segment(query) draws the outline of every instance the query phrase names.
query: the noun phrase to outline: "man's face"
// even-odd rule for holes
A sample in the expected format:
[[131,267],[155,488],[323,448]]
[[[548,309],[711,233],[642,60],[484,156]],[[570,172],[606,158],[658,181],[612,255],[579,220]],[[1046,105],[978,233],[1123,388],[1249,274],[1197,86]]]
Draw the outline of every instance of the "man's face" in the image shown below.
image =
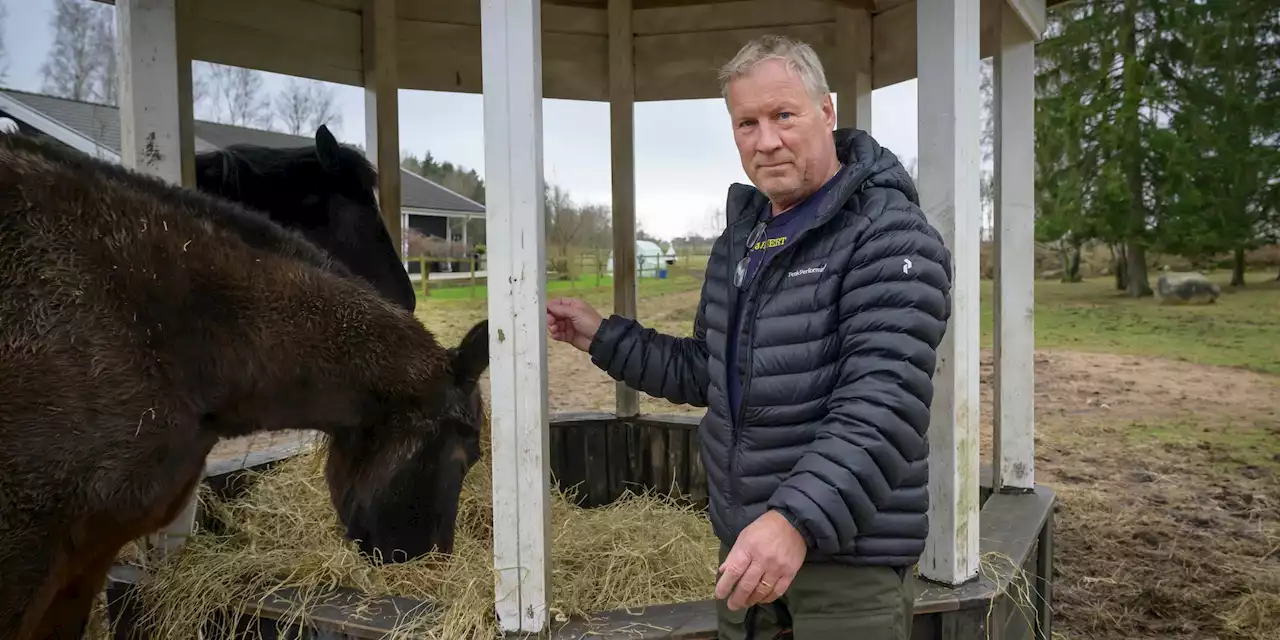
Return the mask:
[[767,60],[753,67],[751,72],[732,81],[728,88],[727,103],[742,166],[751,181],[777,205],[788,207],[818,189],[837,167],[832,132],[835,116],[830,96],[824,95],[820,104],[815,104],[806,91],[799,75],[780,60]]

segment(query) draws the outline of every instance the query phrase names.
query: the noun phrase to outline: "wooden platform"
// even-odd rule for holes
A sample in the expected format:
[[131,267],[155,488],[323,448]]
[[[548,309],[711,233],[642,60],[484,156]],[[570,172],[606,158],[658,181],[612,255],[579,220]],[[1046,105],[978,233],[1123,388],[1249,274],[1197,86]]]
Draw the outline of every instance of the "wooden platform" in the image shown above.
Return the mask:
[[[1033,493],[992,494],[990,468],[983,468],[979,550],[984,559],[982,576],[967,584],[952,588],[918,579],[913,640],[1043,640],[1051,637],[1053,514],[1057,496],[1047,487],[1037,487]],[[309,610],[310,621],[304,628],[276,622],[291,606],[288,589],[267,598],[254,598],[247,610],[258,609],[258,618],[240,620],[238,625],[265,638],[292,637],[362,640],[381,638],[408,618],[431,608],[431,603],[404,598],[378,598],[363,607],[359,618],[345,614],[343,604],[363,599],[357,591],[338,588],[333,596]],[[716,638],[716,608],[713,600],[605,612],[554,625],[550,638],[557,640],[613,637],[646,640],[699,640]],[[300,452],[309,444],[299,433],[292,438],[242,444],[240,449],[227,448],[216,458],[211,455],[206,481],[223,496],[240,491],[246,469],[258,471]],[[120,631],[135,630],[136,612],[132,612],[127,597],[140,574],[135,567],[113,568],[108,585],[108,600],[112,618],[121,620]],[[600,435],[581,431],[593,423],[609,430],[599,415],[565,414],[553,416],[553,432],[562,428],[566,440],[596,440]],[[611,422],[643,425],[657,434],[667,421],[661,416],[644,416],[638,419]],[[647,447],[650,464],[669,459],[655,444],[672,440],[652,435]],[[606,497],[624,486],[615,465],[608,488],[596,484],[597,497]],[[688,417],[672,416],[666,427],[679,434],[691,429]],[[1032,592],[1036,601],[1029,607],[1015,601],[1009,593]],[[561,445],[571,450],[580,445],[565,441]],[[678,446],[686,452],[684,440],[677,437]],[[643,477],[653,471],[636,469]],[[139,638],[146,635],[117,636]]]
[[253,461],[261,458],[265,455],[274,455],[289,451],[298,452],[318,439],[319,433],[310,431],[289,431],[258,434],[221,441],[215,446],[206,459],[206,476],[215,475],[251,466]]

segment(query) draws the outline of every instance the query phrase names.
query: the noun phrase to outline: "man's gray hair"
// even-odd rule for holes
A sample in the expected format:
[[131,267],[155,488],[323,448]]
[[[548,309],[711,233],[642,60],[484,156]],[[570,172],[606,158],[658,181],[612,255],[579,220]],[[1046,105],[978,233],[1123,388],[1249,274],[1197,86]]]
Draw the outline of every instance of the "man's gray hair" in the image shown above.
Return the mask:
[[729,82],[748,73],[758,64],[767,60],[775,59],[784,61],[788,67],[798,74],[807,92],[815,103],[821,103],[823,97],[830,93],[821,61],[812,47],[806,43],[778,35],[765,35],[752,40],[743,46],[734,57],[719,70],[719,80],[723,97],[727,100]]

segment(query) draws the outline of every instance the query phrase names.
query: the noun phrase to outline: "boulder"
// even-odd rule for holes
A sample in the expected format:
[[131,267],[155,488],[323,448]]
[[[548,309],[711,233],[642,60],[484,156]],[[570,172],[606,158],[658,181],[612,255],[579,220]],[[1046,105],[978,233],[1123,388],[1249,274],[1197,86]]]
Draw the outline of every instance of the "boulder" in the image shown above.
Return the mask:
[[1221,293],[1220,287],[1215,283],[1211,281],[1201,272],[1179,272],[1165,271],[1159,275],[1156,286],[1156,295],[1162,304],[1213,304]]

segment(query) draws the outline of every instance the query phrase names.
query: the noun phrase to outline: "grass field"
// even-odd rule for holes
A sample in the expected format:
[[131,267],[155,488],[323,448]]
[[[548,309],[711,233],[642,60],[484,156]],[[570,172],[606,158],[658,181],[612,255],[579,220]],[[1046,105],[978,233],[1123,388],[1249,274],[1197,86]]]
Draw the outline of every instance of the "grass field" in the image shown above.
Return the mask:
[[[1248,274],[1249,286],[1236,291],[1226,286],[1229,274],[1222,273],[1216,278],[1224,292],[1215,304],[1198,306],[1159,305],[1149,298],[1136,300],[1118,295],[1109,277],[1074,284],[1046,281],[1037,281],[1035,323],[1037,348],[1058,348],[1084,351],[1157,356],[1207,364],[1244,367],[1260,371],[1280,374],[1280,284],[1269,271]],[[992,281],[983,281],[983,346],[991,347],[993,322]]]
[[[1226,286],[1228,273],[1218,276],[1224,295],[1213,305],[1190,306],[1158,305],[1152,298],[1132,299],[1118,295],[1108,277],[1072,284],[1042,280],[1036,283],[1035,331],[1037,348],[1160,357],[1204,364],[1242,367],[1280,375],[1280,284],[1269,271],[1247,274],[1252,285],[1236,291]],[[702,278],[696,266],[683,266],[673,269],[668,279],[641,279],[639,286],[639,315],[642,322],[651,322],[660,330],[685,335],[690,331],[695,308],[679,309],[660,299],[668,295],[698,291]],[[486,311],[487,288],[479,285],[473,298],[470,287],[432,288],[430,298],[419,297],[420,315],[428,327],[438,331],[444,339],[451,340],[461,317],[466,324],[479,319]],[[598,288],[594,274],[572,281],[548,280],[549,297],[581,297],[606,314],[612,309],[612,278],[603,277]],[[993,341],[993,282],[982,281],[982,346],[990,348]]]
[[[1054,281],[1036,282],[1036,378],[1037,480],[1054,488],[1060,498],[1057,525],[1056,635],[1060,638],[1106,640],[1220,638],[1280,640],[1280,285],[1270,271],[1249,274],[1249,286],[1238,291],[1227,288],[1225,273],[1213,276],[1223,287],[1223,295],[1214,306],[1161,306],[1152,298],[1133,300],[1116,295],[1108,278],[1067,285]],[[615,384],[581,353],[549,340],[548,355],[551,411],[612,410]],[[646,326],[677,335],[689,334],[702,280],[697,269],[685,267],[664,280],[641,280],[639,318]],[[485,297],[449,299],[433,295],[418,307],[424,323],[450,345],[486,313]],[[984,461],[991,452],[992,335],[991,282],[984,281],[983,290],[982,432]],[[608,314],[613,306],[610,287],[551,290],[551,296],[576,295]],[[642,396],[643,411],[695,413],[696,409]]]

